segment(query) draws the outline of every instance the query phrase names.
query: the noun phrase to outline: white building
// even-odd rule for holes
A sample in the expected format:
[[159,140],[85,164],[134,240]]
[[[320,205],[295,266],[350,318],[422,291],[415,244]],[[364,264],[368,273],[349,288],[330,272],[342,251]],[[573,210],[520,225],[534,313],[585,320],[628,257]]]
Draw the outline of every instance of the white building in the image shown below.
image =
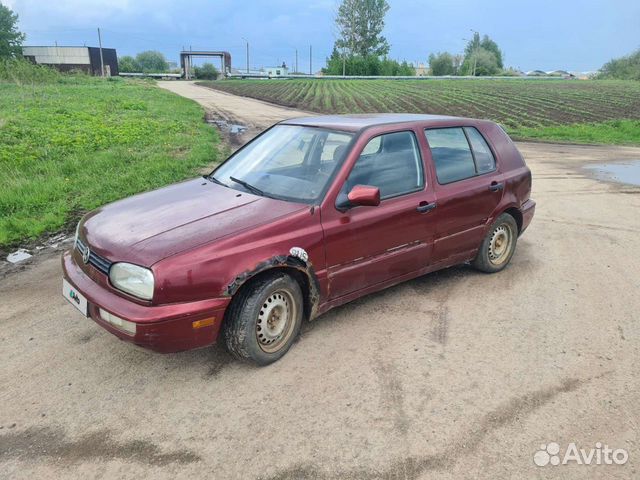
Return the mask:
[[275,77],[288,76],[289,72],[289,70],[287,66],[283,62],[282,66],[274,67],[265,67],[264,70],[266,75],[270,77]]

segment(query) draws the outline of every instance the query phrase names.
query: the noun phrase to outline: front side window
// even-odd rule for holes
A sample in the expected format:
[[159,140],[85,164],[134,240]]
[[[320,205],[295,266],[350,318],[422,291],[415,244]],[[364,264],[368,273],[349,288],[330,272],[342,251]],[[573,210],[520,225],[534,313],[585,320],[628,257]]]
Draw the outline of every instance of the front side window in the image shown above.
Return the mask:
[[317,202],[324,193],[337,168],[343,161],[353,134],[319,128],[288,125],[277,125],[245,146],[214,171],[210,178],[231,188],[280,199],[305,203]]
[[388,198],[420,190],[424,187],[424,178],[422,161],[415,136],[413,132],[406,131],[386,134],[371,139],[365,147],[355,164],[341,192],[345,196],[355,185],[364,185],[378,187],[382,199]]
[[426,129],[425,133],[432,155],[437,177],[438,183],[445,184],[465,179],[495,170],[495,159],[488,145],[480,133],[474,127],[453,127],[455,128]]

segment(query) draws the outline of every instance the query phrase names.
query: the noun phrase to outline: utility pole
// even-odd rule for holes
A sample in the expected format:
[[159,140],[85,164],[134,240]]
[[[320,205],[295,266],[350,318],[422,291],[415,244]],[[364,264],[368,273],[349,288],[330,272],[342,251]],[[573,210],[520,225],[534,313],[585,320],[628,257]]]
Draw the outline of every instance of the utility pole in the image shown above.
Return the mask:
[[343,49],[343,71],[342,76],[345,77],[346,75],[346,56],[344,48]]
[[[474,34],[473,38],[474,46],[474,57],[473,70],[473,74],[474,78],[476,76],[477,58],[479,46],[480,39],[479,38],[479,33],[472,29],[471,30]],[[478,42],[476,45],[476,36],[477,35]]]
[[250,70],[249,63],[249,42],[246,38],[242,37],[243,41],[244,39],[246,43],[246,72],[248,75]]
[[295,52],[295,72],[296,74],[299,70],[298,69],[298,50],[296,47]]
[[98,31],[99,47],[100,56],[101,72],[101,76],[104,77],[104,63],[102,45],[100,27],[96,30]]
[[312,72],[312,45],[310,45],[309,48],[309,73],[310,77],[313,73]]

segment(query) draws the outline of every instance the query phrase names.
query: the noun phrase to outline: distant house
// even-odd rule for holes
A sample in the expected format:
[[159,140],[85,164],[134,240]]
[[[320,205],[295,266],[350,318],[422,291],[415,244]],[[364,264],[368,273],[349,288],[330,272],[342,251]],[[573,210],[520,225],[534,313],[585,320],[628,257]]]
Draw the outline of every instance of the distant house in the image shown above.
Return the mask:
[[423,63],[418,63],[414,65],[415,71],[415,75],[421,77],[430,75],[430,68]]
[[[101,61],[100,48],[96,47],[42,46],[25,46],[23,49],[23,56],[28,60],[36,64],[49,66],[64,72],[68,71],[77,70],[83,71],[91,75],[97,76],[101,76]],[[102,48],[102,61],[104,65],[104,72],[105,76],[115,76],[119,75],[117,55],[116,50],[111,48]]]
[[526,72],[526,76],[546,76],[548,75],[547,72],[540,70],[532,70]]
[[270,77],[273,77],[288,76],[289,72],[289,70],[285,63],[284,62],[281,66],[277,67],[265,67],[264,70],[266,75]]

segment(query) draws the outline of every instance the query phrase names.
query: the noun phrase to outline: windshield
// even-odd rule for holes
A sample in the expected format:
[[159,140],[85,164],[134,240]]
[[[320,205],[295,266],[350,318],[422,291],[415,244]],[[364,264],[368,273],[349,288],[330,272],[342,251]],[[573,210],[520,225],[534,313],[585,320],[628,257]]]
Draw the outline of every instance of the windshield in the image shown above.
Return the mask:
[[288,125],[277,125],[238,151],[211,174],[214,180],[231,188],[280,199],[308,203],[318,200],[324,193],[329,181],[346,154],[348,145],[354,134],[318,128]]

